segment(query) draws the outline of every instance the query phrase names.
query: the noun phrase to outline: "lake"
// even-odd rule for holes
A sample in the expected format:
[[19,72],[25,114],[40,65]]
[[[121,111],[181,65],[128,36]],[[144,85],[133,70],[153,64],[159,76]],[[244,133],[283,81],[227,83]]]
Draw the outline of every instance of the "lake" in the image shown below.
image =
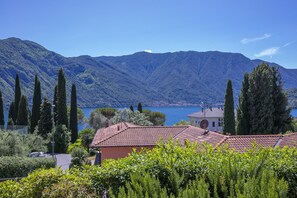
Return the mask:
[[[158,111],[164,113],[166,116],[166,120],[165,125],[170,126],[174,125],[175,123],[181,121],[179,120],[184,120],[188,121],[188,119],[187,115],[201,110],[201,107],[195,106],[189,106],[185,107],[143,107],[143,109],[148,109],[152,111]],[[91,113],[95,108],[84,108],[82,109],[84,113],[86,118],[90,118],[89,117]],[[293,109],[291,112],[291,114],[293,117],[297,117],[297,109]],[[4,113],[5,118],[5,122],[7,122],[8,113],[7,110]],[[79,125],[79,130],[83,129],[83,128],[87,127],[87,124],[83,125]],[[134,109],[137,109],[137,107],[134,107]]]

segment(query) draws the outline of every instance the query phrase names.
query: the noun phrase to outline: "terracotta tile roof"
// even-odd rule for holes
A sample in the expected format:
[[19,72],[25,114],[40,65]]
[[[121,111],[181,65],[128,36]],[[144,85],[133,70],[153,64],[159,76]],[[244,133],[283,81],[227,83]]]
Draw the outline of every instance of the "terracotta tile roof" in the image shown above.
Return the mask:
[[225,140],[226,136],[215,132],[209,131],[208,133],[204,133],[204,130],[200,128],[191,126],[188,127],[188,128],[174,138],[179,140],[183,143],[186,141],[184,140],[188,140],[191,142],[196,142],[200,144],[200,143],[207,142],[215,146],[218,145],[221,141]]
[[226,140],[219,145],[225,145],[227,144],[230,148],[234,148],[238,151],[243,151],[246,149],[252,148],[252,145],[255,144],[259,147],[275,147],[275,146],[280,138],[281,138],[281,135],[236,135],[232,136],[229,136],[225,139]]
[[187,140],[200,143],[207,142],[215,146],[229,145],[230,148],[234,148],[238,151],[243,151],[252,147],[254,142],[257,146],[263,147],[288,146],[297,146],[297,133],[293,133],[284,135],[239,135],[229,136],[210,131],[205,134],[203,129],[197,127],[191,126],[139,126],[129,123],[124,122],[105,128],[99,129],[96,134],[90,147],[105,147],[128,146],[153,146],[162,138],[165,142],[171,137],[178,140],[183,143]]
[[278,145],[278,146],[282,147],[286,146],[293,147],[293,146],[297,147],[297,133],[289,133],[291,134],[287,134],[283,135],[283,136],[280,141]]
[[125,123],[125,127],[118,129],[118,127],[122,123],[114,125],[104,129],[99,129],[96,134],[94,139],[90,147],[96,147],[119,146],[154,146],[159,139],[167,140],[171,137],[175,136],[190,126],[180,126],[168,127],[146,126],[138,126],[130,124]]

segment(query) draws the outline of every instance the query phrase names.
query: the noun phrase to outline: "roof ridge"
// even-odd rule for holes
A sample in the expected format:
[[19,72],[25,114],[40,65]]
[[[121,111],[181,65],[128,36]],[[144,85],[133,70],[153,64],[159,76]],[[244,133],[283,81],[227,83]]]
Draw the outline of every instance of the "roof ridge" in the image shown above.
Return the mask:
[[251,135],[231,135],[227,137],[233,138],[248,137],[262,137],[260,136],[265,137],[271,136],[274,137],[281,137],[284,135],[280,134],[255,134]]
[[220,146],[228,139],[229,139],[230,136],[222,135],[224,136],[223,140],[222,140],[218,143],[217,144],[214,148],[215,149]]
[[186,126],[184,129],[179,132],[174,136],[171,138],[175,138],[187,129],[191,127],[190,126]]
[[[118,133],[116,133],[110,136],[111,136],[101,141],[96,144],[99,144],[108,140],[109,139],[127,130],[128,129],[132,127],[127,127],[127,128],[125,128],[124,130],[119,131]],[[133,128],[133,127],[132,128]]]

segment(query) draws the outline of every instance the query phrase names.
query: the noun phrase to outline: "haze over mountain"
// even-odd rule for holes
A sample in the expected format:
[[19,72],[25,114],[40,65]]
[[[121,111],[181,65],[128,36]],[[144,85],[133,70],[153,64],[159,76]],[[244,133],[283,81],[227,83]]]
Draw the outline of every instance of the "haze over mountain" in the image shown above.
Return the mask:
[[[249,72],[257,65],[264,61],[258,60],[252,60],[238,53],[228,53],[215,51],[203,52],[187,51],[189,52],[155,53],[140,52],[130,55],[113,57],[109,56],[94,57],[86,56],[72,57],[68,58],[48,50],[40,45],[31,41],[25,41],[15,38],[0,40],[0,86],[5,104],[9,103],[13,100],[14,92],[14,80],[17,72],[20,76],[22,89],[23,93],[29,97],[29,102],[32,103],[35,73],[40,78],[43,96],[52,100],[54,87],[57,83],[58,69],[62,66],[66,75],[68,93],[70,93],[70,89],[72,82],[77,85],[78,104],[83,107],[108,106],[127,106],[141,102],[146,105],[193,104],[198,104],[202,101],[214,104],[223,102],[227,80],[231,79],[233,83],[234,94],[237,100],[243,76],[245,72]],[[270,63],[270,65],[274,65],[278,66],[285,83],[285,88],[297,88],[297,69],[287,69],[279,65]]]

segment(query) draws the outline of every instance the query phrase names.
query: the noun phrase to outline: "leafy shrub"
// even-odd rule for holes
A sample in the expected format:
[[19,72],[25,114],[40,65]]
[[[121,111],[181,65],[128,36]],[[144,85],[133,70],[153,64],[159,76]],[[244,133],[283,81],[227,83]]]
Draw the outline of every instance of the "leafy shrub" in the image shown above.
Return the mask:
[[72,158],[71,162],[70,167],[71,168],[75,166],[80,166],[78,167],[88,164],[90,165],[92,163],[86,158],[88,157],[88,153],[85,149],[81,148],[74,148],[71,153]]
[[36,134],[21,134],[16,131],[1,131],[0,129],[0,156],[25,156],[29,154],[30,152],[35,151],[41,151],[46,152],[47,150],[46,146],[47,142],[40,136]]
[[71,153],[74,148],[81,148],[82,146],[82,140],[80,138],[76,140],[77,141],[71,144],[71,142],[67,149],[67,153]]
[[154,126],[163,126],[166,120],[166,115],[164,113],[160,112],[154,112],[146,109],[142,111],[144,112],[143,113],[147,116],[148,116],[148,120],[152,123],[153,123]]
[[55,160],[51,158],[35,158],[11,156],[3,156],[5,157],[0,157],[0,177],[3,178],[7,178],[22,177],[26,176],[31,172],[36,169],[41,168],[50,168],[55,167]]
[[[254,197],[296,197],[297,193],[296,186],[297,188],[297,148],[266,148],[260,149],[255,147],[244,153],[236,152],[227,148],[215,148],[206,144],[202,145],[188,144],[182,147],[177,142],[171,141],[167,144],[160,144],[152,150],[133,153],[126,158],[115,160],[107,160],[103,162],[102,166],[84,166],[79,169],[71,169],[62,173],[59,169],[43,170],[35,171],[27,177],[18,182],[6,182],[0,183],[0,197],[5,197],[4,195],[14,195],[14,197],[37,197],[48,196],[46,197],[80,196],[82,192],[86,193],[85,198],[89,195],[92,197],[96,191],[97,196],[125,197],[154,197],[157,193],[161,197]],[[70,191],[73,187],[73,193]],[[67,188],[68,185],[72,187]]]

